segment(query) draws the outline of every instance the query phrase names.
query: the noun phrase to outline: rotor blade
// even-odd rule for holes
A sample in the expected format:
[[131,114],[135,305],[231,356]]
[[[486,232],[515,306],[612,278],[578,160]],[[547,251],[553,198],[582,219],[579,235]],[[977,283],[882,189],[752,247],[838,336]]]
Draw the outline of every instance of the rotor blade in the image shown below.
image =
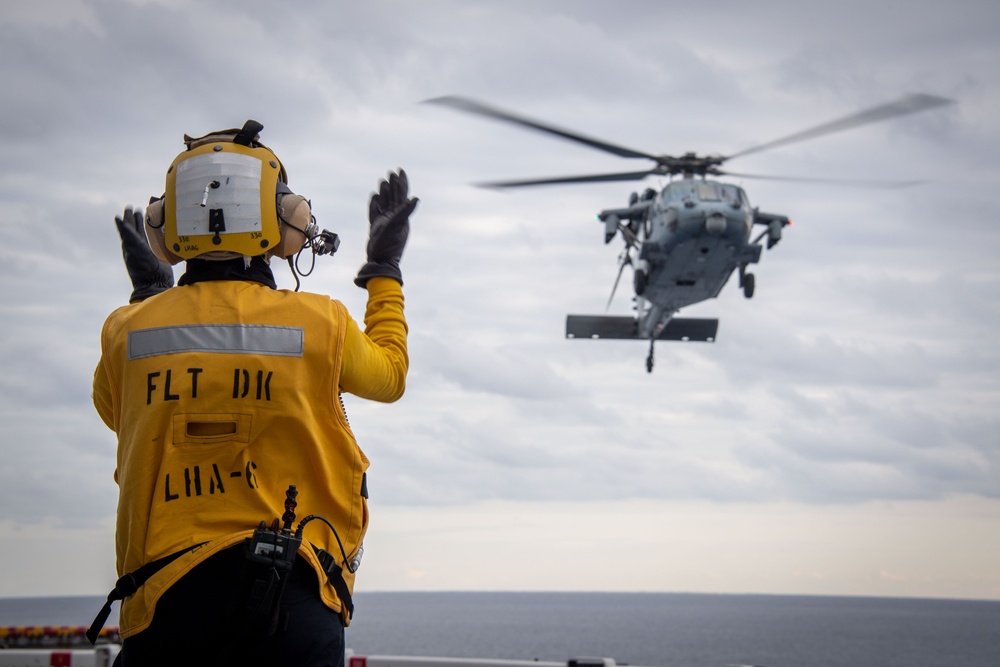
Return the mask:
[[476,183],[479,187],[494,188],[505,188],[557,184],[582,183],[641,180],[647,176],[659,173],[656,169],[643,171],[560,177],[537,179]]
[[898,188],[909,187],[926,183],[928,181],[904,181],[849,179],[815,178],[769,175],[760,175],[740,173],[719,170],[713,173],[734,177],[765,180],[825,184],[868,187],[875,188]]
[[868,109],[825,124],[735,153],[726,157],[727,160],[753,153],[865,125],[953,103],[953,100],[926,94],[912,94],[899,100]]
[[467,98],[456,96],[445,96],[426,100],[425,102],[449,107],[463,111],[507,122],[554,135],[623,157],[632,158],[645,158],[657,161],[657,157],[647,153],[615,145],[599,140],[497,109]]

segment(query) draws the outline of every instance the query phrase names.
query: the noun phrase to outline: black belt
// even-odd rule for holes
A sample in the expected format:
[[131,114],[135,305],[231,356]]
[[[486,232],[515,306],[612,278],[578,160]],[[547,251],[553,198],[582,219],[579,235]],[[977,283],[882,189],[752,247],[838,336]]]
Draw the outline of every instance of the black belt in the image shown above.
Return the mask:
[[[113,603],[124,599],[134,594],[146,581],[163,568],[184,554],[204,544],[200,543],[145,564],[134,571],[121,576],[108,596],[105,603],[95,618],[86,635],[91,644],[95,643],[110,614]],[[314,550],[321,566],[351,619],[353,615],[354,607],[351,594],[343,575],[342,569],[331,554],[325,550],[314,546]]]
[[344,607],[348,614],[349,619],[353,617],[354,606],[349,588],[344,578],[342,569],[336,562],[335,558],[328,552],[320,548],[313,546],[314,550],[319,561],[331,584],[334,588]]
[[111,607],[114,602],[122,600],[132,595],[150,578],[164,567],[186,553],[205,543],[200,543],[184,549],[143,565],[133,572],[122,575],[117,581],[113,589],[109,594],[106,602],[95,618],[86,635],[91,644],[95,644],[98,637],[111,612]]

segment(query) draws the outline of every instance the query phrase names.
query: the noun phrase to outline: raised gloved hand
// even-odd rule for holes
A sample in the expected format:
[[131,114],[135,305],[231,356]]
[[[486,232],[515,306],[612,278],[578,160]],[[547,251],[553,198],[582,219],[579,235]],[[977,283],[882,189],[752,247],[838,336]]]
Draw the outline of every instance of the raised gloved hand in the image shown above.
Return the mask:
[[150,248],[144,232],[143,215],[140,211],[133,211],[132,207],[127,207],[121,217],[116,217],[115,221],[122,243],[122,252],[128,273],[134,288],[130,298],[130,303],[138,302],[172,287],[174,283],[173,273],[171,265],[157,258]]
[[387,180],[381,181],[378,192],[372,195],[369,206],[370,233],[367,248],[367,261],[361,268],[354,283],[360,287],[366,287],[368,280],[379,276],[392,278],[402,284],[402,277],[399,264],[409,233],[409,217],[420,200],[408,197],[408,181],[404,170],[400,169],[398,174],[390,172]]

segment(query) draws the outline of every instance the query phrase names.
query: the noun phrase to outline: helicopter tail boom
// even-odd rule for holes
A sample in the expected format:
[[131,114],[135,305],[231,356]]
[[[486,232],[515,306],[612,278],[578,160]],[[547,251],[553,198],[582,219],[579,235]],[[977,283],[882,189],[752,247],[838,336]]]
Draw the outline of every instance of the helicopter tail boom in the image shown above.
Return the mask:
[[[595,339],[646,340],[640,334],[637,320],[630,316],[568,315],[566,323],[566,337],[573,339]],[[695,318],[673,318],[664,327],[656,340],[667,340],[697,342],[715,342],[719,319]]]

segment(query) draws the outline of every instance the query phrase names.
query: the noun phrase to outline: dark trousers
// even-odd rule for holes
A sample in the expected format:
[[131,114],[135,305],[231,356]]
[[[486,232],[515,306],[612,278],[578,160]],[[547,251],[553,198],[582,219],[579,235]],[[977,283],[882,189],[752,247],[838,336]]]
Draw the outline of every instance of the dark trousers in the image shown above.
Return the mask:
[[229,549],[207,559],[165,592],[157,603],[152,624],[145,630],[124,640],[116,665],[122,667],[190,666],[252,665],[344,667],[344,629],[340,615],[325,606],[319,596],[319,587],[315,571],[302,560],[297,560],[282,594],[278,630],[270,636],[252,628],[233,606],[238,594],[242,547]]

